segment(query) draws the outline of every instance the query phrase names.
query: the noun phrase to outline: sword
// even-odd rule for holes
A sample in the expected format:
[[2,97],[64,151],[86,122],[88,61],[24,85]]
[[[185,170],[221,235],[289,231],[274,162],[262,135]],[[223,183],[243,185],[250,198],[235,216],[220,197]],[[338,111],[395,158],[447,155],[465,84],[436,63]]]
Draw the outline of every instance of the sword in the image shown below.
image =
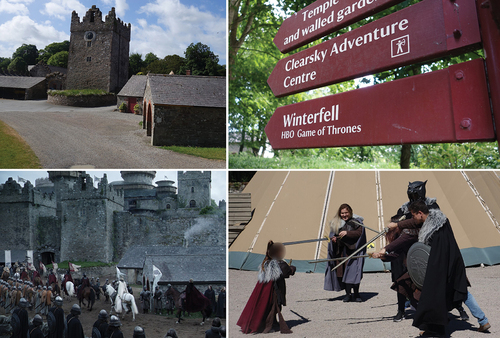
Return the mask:
[[281,243],[286,246],[287,245],[292,245],[308,243],[324,241],[328,241],[331,239],[326,236],[325,237],[317,239],[302,240],[300,241],[287,242]]
[[[344,257],[337,257],[339,258],[325,259],[321,259],[308,261],[308,263],[317,263],[334,261],[338,261]],[[350,257],[350,259],[365,258],[373,258],[371,254],[366,254],[368,255],[362,255]]]
[[374,238],[358,249],[352,254],[344,259],[344,260],[333,268],[330,270],[333,271],[337,269],[337,268],[353,257],[357,255],[356,254],[375,241],[380,237],[386,234],[388,230],[388,228],[384,228],[384,230],[376,235]]

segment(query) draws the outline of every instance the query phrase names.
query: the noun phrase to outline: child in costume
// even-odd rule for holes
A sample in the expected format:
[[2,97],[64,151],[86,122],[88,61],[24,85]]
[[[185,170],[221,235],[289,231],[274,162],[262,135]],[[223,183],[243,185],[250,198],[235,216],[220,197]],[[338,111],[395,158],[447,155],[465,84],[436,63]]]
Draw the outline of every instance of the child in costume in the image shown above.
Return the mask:
[[243,333],[251,333],[260,332],[267,333],[271,331],[273,325],[276,321],[276,315],[278,315],[279,325],[281,333],[292,333],[285,321],[281,313],[282,306],[286,306],[286,286],[285,279],[295,274],[296,267],[288,264],[283,260],[285,256],[285,246],[281,243],[275,243],[269,240],[267,248],[266,255],[260,267],[257,283],[237,323],[241,328]]

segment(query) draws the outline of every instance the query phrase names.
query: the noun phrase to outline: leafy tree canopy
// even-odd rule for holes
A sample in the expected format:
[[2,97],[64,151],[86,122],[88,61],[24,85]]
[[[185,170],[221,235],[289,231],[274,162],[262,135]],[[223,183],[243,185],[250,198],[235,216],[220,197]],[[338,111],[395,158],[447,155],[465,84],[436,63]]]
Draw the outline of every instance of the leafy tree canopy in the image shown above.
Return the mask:
[[60,67],[67,68],[68,64],[68,56],[69,52],[67,51],[61,51],[51,56],[48,61],[47,64],[51,66],[55,66]]
[[17,49],[13,54],[12,58],[13,60],[17,58],[17,57],[21,57],[28,65],[34,65],[38,62],[37,61],[39,55],[37,47],[34,45],[23,44],[21,47],[17,48]]

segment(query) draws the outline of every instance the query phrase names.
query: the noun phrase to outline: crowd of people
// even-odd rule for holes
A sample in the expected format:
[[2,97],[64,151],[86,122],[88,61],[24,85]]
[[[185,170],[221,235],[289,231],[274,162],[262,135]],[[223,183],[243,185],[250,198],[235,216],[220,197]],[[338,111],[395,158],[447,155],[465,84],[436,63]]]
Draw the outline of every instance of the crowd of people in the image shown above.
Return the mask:
[[[86,286],[94,289],[98,300],[102,290],[106,301],[113,301],[116,294],[109,294],[107,286],[117,289],[120,282],[125,286],[123,279],[112,281],[107,280],[101,287],[99,278],[88,278],[84,272],[82,279],[74,279],[69,270],[63,275],[60,288],[55,274],[51,270],[44,282],[37,270],[30,271],[26,264],[16,262],[10,267],[4,267],[0,268],[2,272],[0,279],[0,306],[4,308],[6,316],[10,314],[11,338],[20,338],[31,337],[68,338],[85,338],[84,331],[79,318],[82,311],[78,304],[73,304],[68,315],[64,314],[62,295],[78,296]],[[145,285],[139,297],[142,305],[143,313],[148,313],[151,305],[154,313],[159,314],[166,308],[168,314],[173,314],[176,305],[173,298],[168,292],[162,293],[157,285],[152,294]],[[106,310],[101,310],[92,328],[92,338],[116,338],[125,337],[122,332],[120,319],[116,316],[108,314]],[[204,299],[210,311],[209,315],[218,314],[225,318],[225,287],[221,290],[217,298],[213,289],[210,285],[204,295],[198,292],[191,280],[186,289],[196,290]],[[206,331],[205,336],[210,338],[217,337],[225,337],[225,327],[221,325],[221,319],[217,317],[213,320],[211,329]],[[144,327],[136,326],[133,332],[133,338],[146,337]],[[172,328],[166,332],[165,337],[178,337],[176,330]],[[67,281],[77,285],[76,291],[66,289]],[[127,284],[127,293],[133,294],[132,288]],[[28,311],[34,312],[34,316],[29,320]]]
[[[344,302],[364,302],[359,291],[362,278],[364,262],[367,257],[376,258],[391,263],[392,289],[397,293],[397,312],[393,319],[397,323],[405,319],[405,309],[411,305],[415,310],[413,325],[421,330],[420,336],[437,337],[444,336],[449,322],[448,313],[457,308],[463,321],[470,319],[461,304],[466,305],[479,323],[478,332],[487,332],[491,327],[488,319],[468,289],[469,284],[463,259],[448,219],[438,206],[436,199],[426,197],[426,182],[417,181],[409,183],[407,191],[408,199],[391,219],[390,224],[375,239],[385,234],[388,245],[377,252],[370,255],[366,253],[367,242],[363,217],[354,214],[350,205],[342,203],[330,225],[327,266],[325,272],[324,289],[328,291],[345,291]],[[286,290],[285,279],[295,274],[295,267],[284,261],[285,245],[269,241],[265,258],[261,265],[257,283],[237,323],[243,333],[270,332],[275,329],[283,333],[292,333],[281,315],[282,306],[286,306]],[[418,245],[428,252],[428,263],[417,265],[418,271],[409,271],[407,261],[410,250],[414,245]]]

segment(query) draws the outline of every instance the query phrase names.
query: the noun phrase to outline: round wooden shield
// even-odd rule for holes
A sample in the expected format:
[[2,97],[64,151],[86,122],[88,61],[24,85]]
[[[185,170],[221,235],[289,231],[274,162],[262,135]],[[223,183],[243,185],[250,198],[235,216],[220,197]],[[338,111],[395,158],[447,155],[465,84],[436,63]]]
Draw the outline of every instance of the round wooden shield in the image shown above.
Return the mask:
[[407,257],[407,266],[410,277],[415,285],[421,290],[424,282],[428,261],[430,255],[431,247],[421,242],[417,242],[412,245],[408,252]]

